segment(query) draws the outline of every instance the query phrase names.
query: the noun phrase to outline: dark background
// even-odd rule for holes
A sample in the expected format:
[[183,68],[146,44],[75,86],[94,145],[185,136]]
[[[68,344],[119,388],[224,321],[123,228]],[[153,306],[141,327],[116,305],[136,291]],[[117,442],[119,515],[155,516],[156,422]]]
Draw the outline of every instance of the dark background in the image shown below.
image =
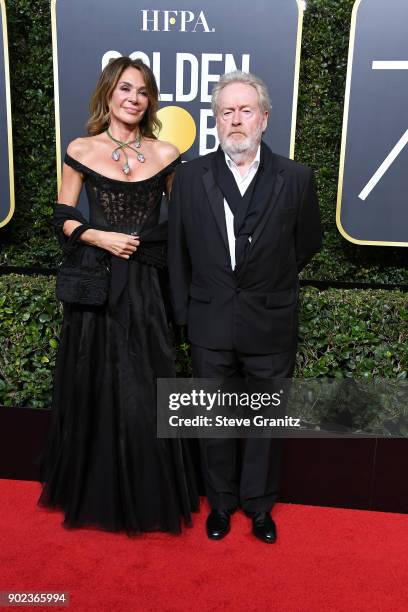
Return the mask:
[[348,118],[347,143],[345,162],[341,214],[342,226],[353,238],[370,242],[398,242],[408,244],[407,168],[408,160],[408,145],[404,148],[364,201],[357,196],[408,128],[408,70],[372,70],[372,61],[406,60],[408,56],[408,38],[407,34],[408,4],[405,0],[394,0],[386,4],[381,0],[365,0],[359,5],[356,27]]
[[5,220],[10,212],[10,189],[9,166],[8,143],[7,120],[6,92],[4,75],[5,71],[4,44],[2,24],[5,17],[3,9],[1,10],[0,33],[0,116],[2,119],[0,125],[0,180],[1,190],[0,213],[0,224]]

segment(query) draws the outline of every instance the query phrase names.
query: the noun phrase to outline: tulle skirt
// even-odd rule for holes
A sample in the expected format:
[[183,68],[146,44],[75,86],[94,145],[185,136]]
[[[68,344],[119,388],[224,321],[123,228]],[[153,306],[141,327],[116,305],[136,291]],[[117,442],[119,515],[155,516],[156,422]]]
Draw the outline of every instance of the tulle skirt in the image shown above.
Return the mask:
[[94,307],[66,305],[54,381],[53,416],[48,446],[43,459],[43,489],[39,505],[62,509],[65,515],[64,527],[97,527],[112,531],[124,531],[130,534],[160,530],[179,534],[182,518],[187,525],[191,525],[191,511],[199,507],[193,467],[186,447],[181,440],[158,439],[156,435],[156,377],[174,377],[174,362],[158,271],[153,267],[130,260],[128,290],[122,299],[128,300],[129,320],[127,327],[119,323],[106,306]]

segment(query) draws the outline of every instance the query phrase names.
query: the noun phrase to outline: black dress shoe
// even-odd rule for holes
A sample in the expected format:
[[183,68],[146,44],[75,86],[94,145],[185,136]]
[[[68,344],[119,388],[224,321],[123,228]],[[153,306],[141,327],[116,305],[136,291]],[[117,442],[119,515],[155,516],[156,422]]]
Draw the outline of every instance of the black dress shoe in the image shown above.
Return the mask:
[[268,512],[259,512],[255,513],[251,513],[252,523],[252,531],[255,536],[262,541],[266,543],[273,543],[276,541],[277,537],[276,525]]
[[215,540],[219,540],[225,537],[229,533],[230,529],[230,512],[226,510],[212,510],[207,518],[206,525],[207,534],[208,538]]

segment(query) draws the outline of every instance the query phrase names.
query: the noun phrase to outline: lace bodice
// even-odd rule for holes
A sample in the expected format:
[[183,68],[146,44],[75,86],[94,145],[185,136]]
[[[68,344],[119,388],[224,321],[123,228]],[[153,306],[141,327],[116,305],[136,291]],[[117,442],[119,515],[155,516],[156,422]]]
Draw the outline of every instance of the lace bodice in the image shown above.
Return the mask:
[[92,225],[103,227],[111,227],[117,231],[128,233],[139,232],[142,228],[148,228],[157,224],[159,219],[161,198],[165,189],[167,175],[171,173],[180,162],[180,157],[153,176],[141,181],[123,181],[106,177],[85,166],[67,154],[64,159],[65,163],[83,174],[85,178],[85,184],[89,205],[89,220]]

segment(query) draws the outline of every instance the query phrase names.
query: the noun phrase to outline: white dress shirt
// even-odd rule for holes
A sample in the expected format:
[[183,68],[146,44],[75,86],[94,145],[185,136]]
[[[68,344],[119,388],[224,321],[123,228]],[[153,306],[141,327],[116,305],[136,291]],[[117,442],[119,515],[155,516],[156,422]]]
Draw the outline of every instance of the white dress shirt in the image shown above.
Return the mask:
[[[242,197],[243,196],[255,175],[258,169],[260,161],[260,147],[259,145],[255,158],[244,176],[241,176],[239,169],[235,162],[225,153],[225,158],[228,168],[231,170]],[[224,197],[224,207],[228,240],[232,270],[234,270],[236,265],[235,254],[234,216]]]

